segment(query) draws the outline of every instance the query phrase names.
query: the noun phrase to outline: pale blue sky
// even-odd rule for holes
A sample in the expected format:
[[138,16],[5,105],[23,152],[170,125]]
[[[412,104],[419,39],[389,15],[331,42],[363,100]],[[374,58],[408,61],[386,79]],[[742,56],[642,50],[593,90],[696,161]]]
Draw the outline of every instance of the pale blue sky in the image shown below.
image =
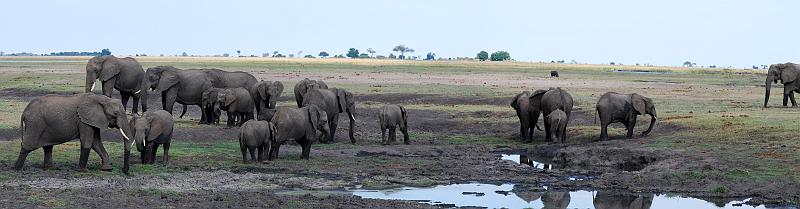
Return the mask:
[[525,61],[573,60],[590,63],[621,62],[625,64],[646,63],[661,65],[679,65],[688,59],[702,65],[746,67],[755,64],[766,64],[800,60],[800,0],[685,0],[655,1],[630,0],[500,1],[411,0],[391,1],[217,1],[149,0],[132,2],[91,0],[75,1],[8,0],[0,3],[0,51],[45,53],[55,51],[91,51],[109,47],[114,54],[146,53],[151,54],[233,54],[240,48],[245,55],[276,51],[286,54],[299,52],[316,55],[320,50],[339,55],[351,47],[364,51],[369,47],[386,56],[396,44],[404,44],[416,50],[419,56],[431,51],[445,57],[468,56],[473,58],[478,51],[507,50],[515,59]]

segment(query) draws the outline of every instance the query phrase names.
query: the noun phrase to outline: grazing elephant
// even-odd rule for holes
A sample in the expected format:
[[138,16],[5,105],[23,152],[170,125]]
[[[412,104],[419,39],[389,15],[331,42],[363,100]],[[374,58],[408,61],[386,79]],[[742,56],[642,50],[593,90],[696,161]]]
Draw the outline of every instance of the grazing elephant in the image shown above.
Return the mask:
[[529,100],[530,92],[528,91],[524,91],[518,94],[512,99],[511,106],[516,111],[518,118],[520,122],[520,139],[525,142],[529,142],[533,140],[532,139],[534,128],[537,128],[538,117],[540,113],[538,108],[533,108],[530,104],[530,98]]
[[[148,68],[146,72],[151,88],[160,92],[162,97],[162,105],[163,109],[172,114],[173,107],[175,102],[183,104],[185,109],[187,105],[197,105],[202,107],[202,93],[212,87],[212,83],[205,72],[200,70],[183,70],[170,66],[157,66],[159,67]],[[209,122],[205,111],[201,111],[201,123],[205,123]]]
[[559,77],[559,73],[556,71],[554,70],[550,72],[550,76],[553,77]]
[[243,163],[247,163],[247,152],[249,151],[252,161],[264,162],[267,152],[269,152],[271,144],[275,139],[276,129],[272,122],[251,120],[246,122],[241,126],[239,140]]
[[121,97],[121,101],[124,109],[130,97],[133,96],[133,113],[138,113],[138,107],[140,100],[143,113],[147,108],[147,95],[148,81],[145,77],[145,73],[141,65],[133,58],[128,57],[124,58],[119,58],[109,55],[104,56],[97,56],[90,59],[86,66],[86,79],[85,92],[92,92],[96,85],[95,81],[99,79],[102,83],[102,94],[111,98],[114,89],[119,90]]
[[776,64],[770,65],[767,76],[765,84],[765,96],[764,105],[765,109],[769,100],[771,86],[772,82],[777,83],[779,79],[784,86],[783,101],[783,106],[786,107],[789,99],[790,99],[793,107],[798,107],[793,92],[797,92],[800,93],[800,81],[798,81],[798,77],[800,77],[800,65],[792,63],[785,63],[781,64]]
[[335,135],[339,120],[339,113],[343,113],[346,112],[349,116],[350,121],[349,126],[349,137],[353,145],[356,141],[354,137],[354,128],[355,120],[354,116],[355,112],[355,105],[352,93],[343,89],[334,88],[328,89],[315,88],[309,90],[304,96],[303,106],[307,106],[312,104],[317,106],[327,113],[329,126],[331,130],[330,134],[325,142],[326,143],[334,143]]
[[[206,116],[207,121],[201,121],[200,124],[219,124],[221,113],[219,105],[218,96],[224,89],[218,88],[210,88],[202,93],[201,104],[202,110]],[[184,106],[184,113],[186,109]]]
[[560,192],[550,191],[546,191],[541,197],[542,202],[544,206],[544,209],[563,209],[567,208],[571,200],[571,197],[569,192],[565,191]]
[[608,191],[598,191],[595,196],[593,200],[593,206],[598,209],[649,209],[651,206],[654,198],[654,194],[643,194],[623,193]]
[[132,136],[133,132],[128,122],[124,108],[119,100],[100,95],[89,93],[85,93],[68,96],[47,95],[36,98],[27,105],[22,114],[20,127],[22,134],[21,149],[14,168],[18,170],[22,168],[28,154],[32,151],[41,147],[44,151],[44,168],[52,167],[52,156],[53,146],[67,142],[77,138],[80,139],[80,155],[78,167],[81,171],[86,169],[90,149],[94,150],[100,157],[102,161],[101,170],[108,171],[112,170],[111,163],[100,137],[101,128],[118,128],[123,136],[124,150],[124,159],[123,172],[128,174],[130,150],[132,145],[128,136]]
[[252,97],[256,104],[256,113],[261,115],[261,108],[271,109],[275,109],[277,101],[281,95],[283,91],[284,87],[282,83],[278,81],[270,82],[272,81],[262,81],[257,83],[252,86],[250,91],[253,93]]
[[141,164],[154,164],[157,148],[158,150],[159,145],[163,145],[163,163],[167,166],[169,159],[169,151],[174,125],[174,121],[171,114],[163,110],[158,110],[156,111],[146,112],[140,117],[135,115],[129,123],[133,130],[133,137],[137,146],[137,150],[141,153]]
[[[535,90],[529,97],[529,103],[534,113],[541,112],[544,118],[546,141],[552,141],[551,133],[552,132],[550,123],[547,117],[554,111],[558,109],[563,110],[567,117],[566,122],[569,122],[573,105],[573,100],[570,94],[560,88],[551,88],[547,90]],[[560,134],[566,141],[566,129],[560,130],[555,134]],[[538,114],[535,115],[534,121],[538,120]]]
[[[227,112],[228,119],[227,126],[231,127],[235,125],[241,125],[246,121],[254,118],[254,103],[249,92],[243,88],[239,87],[237,88],[229,88],[222,90],[217,96],[219,105],[215,106]],[[218,109],[214,111],[219,111]]]
[[[408,115],[405,108],[399,105],[388,104],[384,106],[381,110],[379,115],[379,119],[382,135],[382,145],[388,145],[390,141],[394,142],[396,138],[396,128],[399,127],[404,137],[404,143],[409,145],[409,137],[407,129],[408,128],[407,123]],[[390,140],[388,141],[387,140],[386,132],[387,128],[389,132],[389,136]]]
[[[270,160],[277,158],[279,152],[280,146],[290,140],[296,141],[302,148],[302,157],[308,161],[311,146],[314,141],[322,141],[330,132],[328,124],[326,112],[315,105],[310,105],[302,108],[279,108],[273,118],[273,122],[276,132],[276,136],[272,142],[269,159]],[[317,134],[318,131],[322,133]]]
[[266,109],[257,115],[257,120],[262,121],[267,121],[272,122],[272,119],[277,111],[277,109]]
[[568,121],[566,113],[560,109],[556,109],[550,114],[546,117],[548,121],[550,126],[550,130],[554,130],[555,134],[556,141],[560,141],[560,143],[566,142],[566,135],[565,137],[567,123]]
[[321,80],[317,81],[318,80],[311,80],[307,78],[305,78],[299,82],[294,85],[294,89],[295,99],[297,103],[298,107],[302,107],[303,102],[305,93],[309,90],[315,88],[328,89],[328,87],[326,83]]
[[621,94],[613,92],[607,92],[601,96],[596,105],[596,110],[601,122],[601,133],[600,140],[608,140],[607,128],[610,123],[619,122],[623,123],[626,127],[627,133],[627,138],[632,138],[635,125],[636,125],[637,115],[647,114],[651,115],[651,120],[650,125],[647,130],[641,133],[642,136],[649,134],[653,127],[657,119],[656,109],[655,108],[652,99],[636,94]]

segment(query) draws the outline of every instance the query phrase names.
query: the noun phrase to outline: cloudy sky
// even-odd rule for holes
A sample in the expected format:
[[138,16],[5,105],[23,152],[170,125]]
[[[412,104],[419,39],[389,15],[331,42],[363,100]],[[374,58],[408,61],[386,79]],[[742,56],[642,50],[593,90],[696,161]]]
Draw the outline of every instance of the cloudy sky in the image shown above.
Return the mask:
[[157,54],[234,54],[237,49],[246,55],[272,52],[314,54],[324,51],[338,55],[352,47],[364,51],[369,47],[384,55],[390,53],[393,46],[403,44],[415,49],[418,56],[432,51],[442,57],[473,56],[480,50],[492,51],[505,50],[515,59],[525,61],[574,60],[585,63],[607,63],[613,61],[626,64],[645,63],[660,65],[678,65],[688,60],[704,65],[745,67],[753,65],[792,61],[800,63],[800,0],[701,0],[643,1],[639,0],[491,1],[438,0],[370,1],[216,1],[150,0],[131,2],[92,0],[77,1],[18,0],[0,2],[0,51],[46,53],[54,51],[94,51],[109,47],[113,53],[125,55],[138,53]]

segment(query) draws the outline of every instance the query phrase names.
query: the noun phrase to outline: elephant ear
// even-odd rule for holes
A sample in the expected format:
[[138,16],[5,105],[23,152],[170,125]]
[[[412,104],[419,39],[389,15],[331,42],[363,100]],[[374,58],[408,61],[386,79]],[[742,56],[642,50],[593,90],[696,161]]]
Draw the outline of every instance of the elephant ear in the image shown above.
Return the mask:
[[328,86],[324,81],[320,80],[318,82],[317,80],[318,87],[322,89],[328,89]]
[[224,106],[229,106],[234,103],[237,99],[233,91],[226,91],[224,104],[226,105]]
[[646,102],[644,97],[640,95],[636,94],[632,94],[631,97],[631,101],[633,108],[637,111],[639,115],[647,113],[646,112]]
[[342,113],[346,110],[347,106],[347,100],[346,91],[342,89],[338,89],[334,88],[332,89],[335,93],[336,92],[339,109],[340,112],[338,113]]
[[99,128],[103,128],[108,126],[109,122],[106,116],[103,105],[107,102],[103,100],[107,97],[101,97],[97,95],[84,95],[79,104],[78,109],[78,115],[81,121],[82,122],[91,126]]
[[165,91],[171,87],[179,83],[179,78],[177,72],[173,70],[165,70],[160,73],[160,77],[158,82],[157,89],[159,91]]
[[522,91],[524,92],[520,93],[513,97],[512,102],[511,101],[510,106],[516,110],[517,108],[518,110],[518,101],[520,97],[529,95],[530,92],[526,91]]
[[781,72],[781,82],[785,84],[786,83],[793,82],[798,77],[798,73],[800,73],[800,70],[794,68],[794,65],[790,64],[779,64],[778,67],[782,69]]
[[306,108],[308,108],[308,114],[309,120],[312,125],[313,128],[316,129],[319,127],[320,123],[319,119],[320,117],[320,112],[321,110],[315,105],[310,105]]
[[271,83],[270,88],[269,90],[274,91],[274,95],[276,96],[281,94],[283,92],[284,88],[283,84],[279,81],[275,81]]
[[530,107],[531,106],[535,108],[538,108],[539,104],[540,106],[542,95],[548,91],[548,90],[539,89],[530,94],[529,98],[530,102],[529,100]]
[[149,127],[149,131],[147,134],[147,141],[151,141],[155,139],[165,131],[165,127],[163,127],[161,123],[161,119],[154,115],[146,115],[147,122]]
[[120,73],[120,67],[116,62],[109,60],[111,58],[109,57],[104,59],[107,61],[104,61],[102,65],[101,64],[102,68],[100,71],[100,75],[99,76],[102,81],[106,81],[112,78]]

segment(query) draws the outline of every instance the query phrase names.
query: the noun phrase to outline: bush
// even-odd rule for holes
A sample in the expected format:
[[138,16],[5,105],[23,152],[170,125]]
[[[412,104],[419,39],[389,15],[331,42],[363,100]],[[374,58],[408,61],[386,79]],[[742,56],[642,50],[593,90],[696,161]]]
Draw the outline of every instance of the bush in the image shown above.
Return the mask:
[[358,55],[358,58],[370,58],[370,56],[369,55],[365,53],[362,53]]
[[498,51],[491,54],[490,59],[492,61],[502,61],[511,59],[509,53],[505,51]]
[[347,53],[346,56],[352,58],[358,58],[360,53],[359,52],[358,50],[354,48],[350,48]]
[[478,59],[480,61],[486,61],[489,57],[489,56],[488,52],[484,51],[481,51],[477,54],[476,59]]
[[312,55],[305,55],[304,58],[316,58]]

